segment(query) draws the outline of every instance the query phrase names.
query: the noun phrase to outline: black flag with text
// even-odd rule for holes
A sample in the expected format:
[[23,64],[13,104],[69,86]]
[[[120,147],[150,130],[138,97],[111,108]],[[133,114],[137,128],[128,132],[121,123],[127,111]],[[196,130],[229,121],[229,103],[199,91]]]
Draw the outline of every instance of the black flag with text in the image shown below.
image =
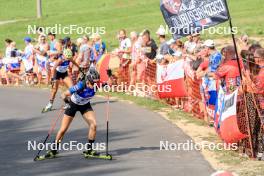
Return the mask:
[[228,11],[226,5],[226,0],[160,0],[160,8],[164,18],[166,22],[169,27],[174,39],[177,39],[191,34],[200,32],[204,29],[211,27],[224,22],[229,19],[228,15]]

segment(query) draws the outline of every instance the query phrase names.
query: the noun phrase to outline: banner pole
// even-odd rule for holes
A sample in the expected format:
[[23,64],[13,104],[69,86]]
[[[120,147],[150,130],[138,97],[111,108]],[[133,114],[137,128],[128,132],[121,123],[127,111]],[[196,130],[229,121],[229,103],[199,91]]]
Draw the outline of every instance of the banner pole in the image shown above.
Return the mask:
[[235,38],[235,34],[234,34],[232,21],[228,5],[227,0],[224,0],[227,10],[229,21],[229,25],[231,29],[231,34],[234,47],[236,56],[236,58],[238,66],[241,79],[241,81],[243,80],[242,76],[242,72],[239,59],[238,51],[236,42]]
[[[227,10],[229,21],[229,25],[231,29],[231,34],[233,42],[236,55],[237,62],[238,66],[241,79],[241,84],[243,89],[243,85],[242,82],[243,80],[242,75],[242,71],[240,65],[238,51],[236,42],[235,37],[235,35],[233,31],[233,26],[231,17],[228,5],[227,0],[224,0]],[[254,157],[253,143],[252,140],[251,128],[249,122],[250,120],[248,114],[248,109],[246,97],[246,93],[243,90],[243,98],[246,108],[245,106],[245,111],[247,122],[247,126],[249,138],[249,142],[251,154],[251,157]]]

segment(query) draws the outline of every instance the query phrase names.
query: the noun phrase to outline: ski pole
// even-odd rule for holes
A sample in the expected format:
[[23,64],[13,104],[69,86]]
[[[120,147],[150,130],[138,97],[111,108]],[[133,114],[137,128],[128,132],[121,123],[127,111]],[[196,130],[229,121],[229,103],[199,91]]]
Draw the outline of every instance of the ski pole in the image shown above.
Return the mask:
[[109,153],[108,148],[109,134],[109,103],[110,105],[109,100],[109,94],[108,92],[107,98],[106,113],[106,129],[107,127],[106,132],[106,154],[108,157]]
[[[43,142],[44,146],[51,135],[55,128],[58,121],[62,115],[63,113],[63,105],[60,109],[58,116],[53,122],[50,129],[49,128],[48,134]],[[34,159],[35,162],[39,157],[40,153],[42,150],[38,150],[38,152]]]

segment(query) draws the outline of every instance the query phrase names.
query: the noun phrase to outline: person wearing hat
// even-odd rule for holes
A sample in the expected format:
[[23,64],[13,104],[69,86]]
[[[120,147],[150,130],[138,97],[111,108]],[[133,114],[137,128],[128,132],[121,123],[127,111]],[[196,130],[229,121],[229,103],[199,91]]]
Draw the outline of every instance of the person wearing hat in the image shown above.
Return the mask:
[[213,105],[213,107],[216,103],[217,98],[216,81],[214,77],[212,75],[216,72],[220,65],[222,60],[222,56],[220,52],[216,50],[215,44],[214,41],[209,39],[205,41],[203,45],[207,51],[209,57],[204,60],[201,64],[196,72],[197,77],[202,79],[202,82],[200,88],[202,99],[204,103],[204,108],[203,108],[205,120],[209,123],[211,123],[213,119],[209,119],[206,109],[207,109],[207,106]]
[[161,63],[164,58],[164,56],[168,54],[169,50],[169,46],[166,41],[166,35],[165,37],[166,32],[165,28],[161,25],[157,31],[156,33],[160,42],[160,45],[158,49],[156,59],[159,62],[157,63]]
[[22,53],[22,62],[24,66],[26,75],[25,80],[26,78],[26,83],[29,84],[33,84],[33,58],[34,60],[33,49],[34,49],[32,43],[31,45],[31,41],[32,41],[30,37],[25,37],[24,40],[26,46],[25,47],[24,51]]
[[52,110],[54,99],[55,101],[56,94],[58,90],[60,81],[61,79],[67,87],[69,87],[73,86],[73,82],[68,73],[70,65],[70,63],[72,63],[78,67],[80,69],[79,65],[77,64],[73,58],[75,53],[77,52],[76,45],[72,44],[70,37],[65,37],[63,40],[64,45],[63,46],[63,50],[62,48],[63,53],[58,55],[58,58],[54,58],[53,74],[52,73],[53,76],[51,81],[52,83],[51,93],[49,103],[43,108],[42,113],[48,112],[48,111]]
[[206,40],[203,45],[207,50],[209,54],[209,70],[207,71],[212,72],[216,72],[216,71],[218,68],[221,62],[222,58],[222,56],[220,52],[216,49],[214,41],[209,39],[210,40]]

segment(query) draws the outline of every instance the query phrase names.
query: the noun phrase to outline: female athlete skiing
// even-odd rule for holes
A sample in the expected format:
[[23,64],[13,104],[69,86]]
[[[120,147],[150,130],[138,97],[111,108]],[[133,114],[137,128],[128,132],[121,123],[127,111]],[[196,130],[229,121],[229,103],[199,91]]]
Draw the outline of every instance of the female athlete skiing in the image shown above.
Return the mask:
[[[64,116],[61,123],[61,126],[56,136],[56,141],[55,139],[56,146],[59,146],[62,139],[69,127],[75,115],[78,111],[82,114],[84,119],[89,126],[88,139],[88,150],[84,152],[85,157],[94,156],[98,156],[100,155],[91,148],[95,140],[96,134],[96,120],[95,115],[90,103],[91,98],[95,95],[96,91],[95,90],[94,85],[100,78],[99,73],[92,67],[88,72],[83,81],[80,81],[75,85],[71,87],[66,91],[62,95],[63,100],[70,105],[68,107],[65,111]],[[58,154],[57,150],[49,150],[46,155],[38,157],[38,160],[49,159],[54,158]]]
[[59,87],[60,80],[64,80],[63,81],[67,88],[74,86],[72,80],[68,74],[68,70],[70,63],[71,62],[79,68],[78,64],[74,61],[73,57],[73,53],[76,52],[72,50],[71,45],[72,44],[69,37],[67,37],[64,39],[65,45],[63,50],[63,54],[60,54],[57,60],[56,58],[54,62],[53,72],[55,72],[51,75],[53,75],[52,82],[53,82],[52,87],[51,94],[49,102],[46,106],[47,107],[43,108],[42,113],[44,113],[52,110],[54,100]]

